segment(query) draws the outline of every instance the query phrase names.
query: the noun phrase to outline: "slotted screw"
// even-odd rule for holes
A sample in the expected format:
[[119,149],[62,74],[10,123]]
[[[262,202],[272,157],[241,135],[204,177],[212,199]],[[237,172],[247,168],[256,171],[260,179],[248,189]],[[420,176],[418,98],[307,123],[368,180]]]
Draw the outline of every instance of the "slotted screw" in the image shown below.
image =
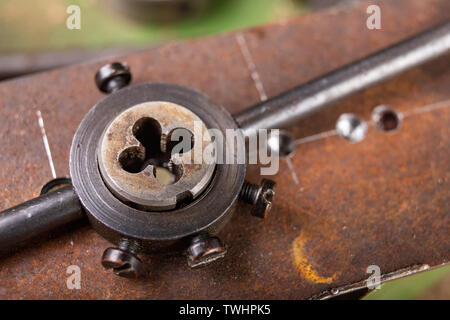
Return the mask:
[[142,261],[138,257],[137,255],[139,248],[135,242],[127,240],[120,240],[118,247],[114,247],[108,248],[104,251],[102,258],[102,264],[105,269],[112,269],[115,274],[122,277],[129,278],[138,278],[144,275],[144,269]]
[[187,250],[188,260],[188,265],[193,268],[205,265],[224,257],[227,251],[225,247],[217,236],[211,235],[205,232],[203,232],[191,238],[191,243]]
[[270,211],[272,207],[272,202],[275,195],[274,187],[276,182],[268,179],[263,179],[260,185],[252,184],[245,181],[240,193],[240,199],[245,202],[249,204],[253,205],[251,213],[254,216],[261,218],[265,218]]
[[126,64],[119,62],[115,62],[105,65],[99,69],[95,76],[95,81],[97,86],[99,90],[105,93],[111,93],[116,91],[128,85],[131,81],[131,73],[129,68]]

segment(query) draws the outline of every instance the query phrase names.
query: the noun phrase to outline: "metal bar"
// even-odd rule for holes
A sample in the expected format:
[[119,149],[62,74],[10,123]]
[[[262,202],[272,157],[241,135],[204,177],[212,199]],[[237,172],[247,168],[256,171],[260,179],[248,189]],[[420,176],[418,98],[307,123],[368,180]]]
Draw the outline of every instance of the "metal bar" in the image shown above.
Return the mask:
[[71,186],[66,186],[47,194],[38,197],[4,211],[0,212],[0,252],[4,252],[37,236],[83,218],[84,216],[80,202],[76,194]]
[[254,106],[236,115],[235,118],[247,137],[252,134],[258,129],[280,128],[290,125],[307,116],[362,90],[395,76],[403,72],[440,56],[450,51],[450,21],[446,23],[378,52],[356,62],[343,67],[337,70]]

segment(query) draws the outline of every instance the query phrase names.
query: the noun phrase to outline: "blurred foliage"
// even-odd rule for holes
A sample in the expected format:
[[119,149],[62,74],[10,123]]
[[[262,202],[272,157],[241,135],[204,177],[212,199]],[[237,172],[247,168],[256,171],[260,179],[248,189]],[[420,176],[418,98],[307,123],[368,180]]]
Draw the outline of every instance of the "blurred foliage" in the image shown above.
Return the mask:
[[[41,0],[37,1],[21,0],[0,0],[0,51],[26,51],[47,50],[69,48],[91,48],[121,46],[140,46],[175,39],[203,36],[262,24],[289,17],[303,11],[302,2],[291,0],[212,0],[212,5],[205,14],[171,24],[149,24],[143,25],[126,18],[111,9],[104,0]],[[81,7],[81,30],[70,30],[66,28],[66,20],[68,16],[65,9],[73,3]]]
[[[404,300],[417,299],[421,298],[427,290],[433,290],[434,285],[435,286],[446,277],[450,277],[450,266],[448,266],[425,272],[409,277],[390,282],[383,284],[379,290],[375,290],[365,297],[365,300]],[[440,298],[448,299],[450,297],[448,296]]]

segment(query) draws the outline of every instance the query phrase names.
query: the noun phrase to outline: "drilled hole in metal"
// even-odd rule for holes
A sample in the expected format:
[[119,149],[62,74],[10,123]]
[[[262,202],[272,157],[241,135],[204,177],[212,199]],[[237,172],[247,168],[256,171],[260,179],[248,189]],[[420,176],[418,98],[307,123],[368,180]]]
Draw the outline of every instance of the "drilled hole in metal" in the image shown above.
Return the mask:
[[393,131],[399,128],[401,121],[399,114],[394,110],[388,107],[384,106],[380,106],[375,108],[372,114],[372,120],[377,128],[382,131]]

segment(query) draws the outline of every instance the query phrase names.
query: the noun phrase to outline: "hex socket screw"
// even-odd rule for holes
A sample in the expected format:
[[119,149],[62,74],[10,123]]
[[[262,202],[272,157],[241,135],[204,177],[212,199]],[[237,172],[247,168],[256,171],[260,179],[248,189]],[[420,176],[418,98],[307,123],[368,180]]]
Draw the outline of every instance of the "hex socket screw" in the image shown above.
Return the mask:
[[125,63],[119,62],[114,62],[109,64],[105,65],[99,69],[95,76],[95,81],[98,88],[101,91],[108,94],[116,91],[128,85],[131,81],[131,73],[129,67]]
[[106,249],[103,254],[102,259],[102,264],[105,269],[112,269],[115,274],[122,277],[129,278],[138,278],[144,275],[144,267],[142,261],[138,258],[137,254],[139,251],[139,247],[136,242],[126,239],[122,239],[119,243],[117,247],[111,247]]
[[217,236],[213,236],[206,232],[202,232],[192,238],[189,246],[187,250],[188,261],[188,265],[192,268],[203,266],[215,261],[224,257],[227,251],[225,247]]
[[263,179],[260,185],[252,184],[248,182],[244,182],[244,184],[240,192],[239,196],[241,200],[249,204],[253,205],[251,212],[252,215],[261,218],[265,218],[270,211],[272,207],[272,202],[275,195],[274,187],[276,182],[268,179]]

